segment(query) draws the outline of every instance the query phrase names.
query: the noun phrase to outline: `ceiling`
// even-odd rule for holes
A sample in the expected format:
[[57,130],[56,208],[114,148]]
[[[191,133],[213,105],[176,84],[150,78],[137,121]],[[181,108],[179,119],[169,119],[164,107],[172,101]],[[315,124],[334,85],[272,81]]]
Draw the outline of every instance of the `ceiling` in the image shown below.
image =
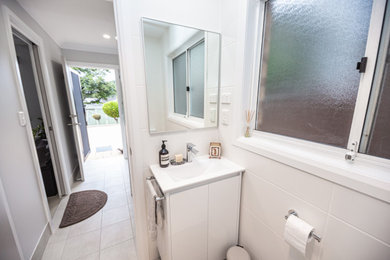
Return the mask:
[[[61,48],[106,53],[117,53],[117,43],[115,38],[116,34],[113,6],[112,1],[108,0],[21,0],[17,0],[21,5],[40,25],[54,40]],[[107,34],[111,36],[110,40],[103,38],[102,34]]]
[[146,36],[158,38],[162,37],[166,32],[168,30],[169,26],[167,23],[160,22],[148,19],[143,21],[143,25],[144,33]]

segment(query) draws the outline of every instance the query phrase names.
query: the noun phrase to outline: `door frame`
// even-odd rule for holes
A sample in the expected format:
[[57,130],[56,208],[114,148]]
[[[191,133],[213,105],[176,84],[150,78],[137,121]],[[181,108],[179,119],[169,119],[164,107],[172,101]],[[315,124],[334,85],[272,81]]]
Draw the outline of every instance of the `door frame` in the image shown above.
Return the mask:
[[[96,63],[86,62],[75,61],[67,60],[68,66],[73,67],[95,68],[102,69],[111,69],[115,71],[115,80],[117,95],[117,99],[121,99],[122,102],[124,102],[123,97],[123,90],[121,82],[119,65],[111,64]],[[119,107],[119,111],[120,115],[123,111],[123,118],[124,120],[121,120],[120,123],[122,135],[123,151],[123,155],[125,159],[128,159],[127,149],[128,145],[126,138],[126,126],[125,121],[126,120],[124,115],[125,113],[124,108],[120,102],[118,102]]]
[[118,102],[120,114],[123,110],[123,120],[120,121],[121,130],[123,147],[123,154],[124,158],[128,161],[128,166],[130,177],[130,188],[131,194],[133,197],[133,181],[131,171],[131,163],[128,152],[130,147],[128,139],[128,132],[129,130],[126,125],[126,114],[125,106],[126,106],[124,98],[124,90],[123,85],[121,81],[121,77],[120,66],[115,64],[106,64],[102,63],[86,62],[67,60],[67,65],[70,67],[98,68],[101,69],[111,69],[115,70],[115,77],[116,83],[117,97],[122,100],[123,106]]
[[[44,128],[46,133],[49,146],[50,155],[52,162],[58,194],[59,197],[61,198],[63,194],[63,189],[61,185],[60,173],[62,169],[58,169],[58,151],[55,142],[55,137],[52,130],[49,129],[52,127],[52,123],[50,110],[48,104],[47,96],[44,83],[42,79],[41,80],[42,72],[40,66],[40,61],[38,55],[40,54],[36,53],[38,47],[25,36],[19,31],[13,32],[13,37],[17,37],[28,45],[30,58],[31,59],[33,75],[34,75],[34,81],[38,98],[38,102],[40,107],[42,118],[44,124]],[[20,82],[22,87],[21,91],[25,99],[23,83],[20,77]],[[27,115],[29,115],[27,110],[27,112],[24,116],[28,119]],[[20,73],[18,64],[18,74]],[[18,76],[21,77],[21,75]]]
[[[32,128],[30,123],[26,101],[19,71],[13,37],[12,29],[15,29],[30,41],[36,45],[40,68],[42,75],[42,79],[47,98],[49,110],[53,113],[55,112],[54,105],[53,94],[50,87],[53,85],[50,80],[48,68],[46,61],[45,46],[43,39],[37,34],[14,13],[8,7],[3,6],[2,10],[6,28],[6,36],[8,43],[8,49],[13,66],[12,68],[19,98],[20,106],[20,112],[24,113],[26,121],[25,127],[28,141],[30,147],[32,159],[34,167],[41,198],[41,200],[45,213],[46,218],[49,224],[51,232],[53,232],[52,219],[41,172],[38,156],[36,150],[35,142],[32,135]],[[59,194],[63,195],[71,193],[70,185],[65,175],[65,159],[62,150],[58,149],[58,162],[54,161],[52,163],[59,163],[53,167],[56,179],[56,182],[62,180],[64,188],[64,194],[61,190],[61,187],[57,187]],[[45,115],[45,109],[42,109],[42,94],[39,85],[36,85],[41,107],[43,119],[45,124],[45,130],[48,131]],[[55,118],[51,118],[55,138],[57,143],[59,139],[59,125]],[[62,178],[59,178],[56,166],[61,169]],[[50,149],[53,149],[52,143],[48,134],[48,140]],[[61,144],[56,143],[56,147],[61,147]]]

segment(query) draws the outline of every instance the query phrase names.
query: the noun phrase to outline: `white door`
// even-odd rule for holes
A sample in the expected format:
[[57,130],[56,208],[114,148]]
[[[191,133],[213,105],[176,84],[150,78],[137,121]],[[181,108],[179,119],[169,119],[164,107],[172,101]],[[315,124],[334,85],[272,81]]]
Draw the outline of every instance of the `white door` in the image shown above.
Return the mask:
[[74,99],[73,92],[74,90],[72,82],[71,72],[71,68],[69,67],[65,58],[63,58],[63,63],[64,75],[66,87],[67,96],[69,105],[71,122],[68,126],[72,127],[74,135],[79,165],[80,177],[81,180],[84,181],[84,168],[83,170],[84,155],[82,141],[80,125],[77,115]]

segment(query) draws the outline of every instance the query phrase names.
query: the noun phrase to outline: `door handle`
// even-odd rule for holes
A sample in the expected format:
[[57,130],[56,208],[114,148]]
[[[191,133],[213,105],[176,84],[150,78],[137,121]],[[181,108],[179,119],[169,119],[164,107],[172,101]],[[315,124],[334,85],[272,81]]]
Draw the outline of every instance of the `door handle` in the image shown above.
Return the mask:
[[79,124],[81,123],[70,123],[66,125],[70,126],[81,125]]

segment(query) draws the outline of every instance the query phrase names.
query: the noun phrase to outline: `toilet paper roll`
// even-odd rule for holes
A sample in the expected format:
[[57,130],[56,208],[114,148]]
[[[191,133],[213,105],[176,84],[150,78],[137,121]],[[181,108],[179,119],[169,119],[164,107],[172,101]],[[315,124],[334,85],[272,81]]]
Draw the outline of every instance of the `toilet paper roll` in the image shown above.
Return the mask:
[[298,250],[298,251],[304,255],[306,254],[306,250],[308,243],[312,240],[311,236],[311,232],[313,232],[314,228],[310,225],[304,221],[297,217],[293,215],[290,215],[287,220],[285,225],[284,236],[285,241],[291,246]]

